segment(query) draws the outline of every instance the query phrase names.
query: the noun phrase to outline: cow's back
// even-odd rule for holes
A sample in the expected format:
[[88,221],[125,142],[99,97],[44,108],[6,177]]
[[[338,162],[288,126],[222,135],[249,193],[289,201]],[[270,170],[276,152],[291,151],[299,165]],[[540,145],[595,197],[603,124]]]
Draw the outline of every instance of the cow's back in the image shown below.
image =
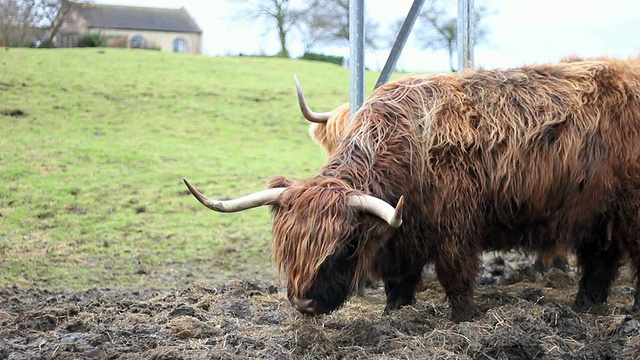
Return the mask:
[[454,226],[473,229],[480,225],[501,226],[515,232],[538,232],[560,237],[588,229],[604,213],[613,212],[612,205],[625,189],[640,188],[638,161],[640,157],[640,74],[635,61],[601,59],[544,65],[533,65],[515,69],[477,70],[455,75],[432,75],[409,77],[387,85],[376,91],[357,114],[346,144],[364,151],[374,173],[388,173],[391,165],[398,171],[409,171],[412,184],[405,181],[395,185],[413,193],[407,194],[422,203],[423,217],[445,231]]

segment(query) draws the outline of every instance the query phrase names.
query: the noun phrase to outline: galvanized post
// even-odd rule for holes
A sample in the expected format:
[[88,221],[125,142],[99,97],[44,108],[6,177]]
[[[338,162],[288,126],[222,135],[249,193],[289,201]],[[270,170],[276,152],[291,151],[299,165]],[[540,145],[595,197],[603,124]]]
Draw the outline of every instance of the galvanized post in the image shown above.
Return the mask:
[[350,114],[352,117],[364,101],[364,86],[365,82],[364,65],[364,0],[349,0],[349,31],[350,53],[349,63],[350,71]]
[[473,68],[474,64],[473,50],[475,34],[473,15],[474,0],[458,0],[458,23],[457,27],[458,63],[458,71]]
[[376,88],[388,82],[391,74],[395,69],[397,62],[406,43],[406,41],[412,29],[424,3],[424,0],[414,0],[409,12],[400,29],[397,38],[394,43],[388,58],[376,83],[375,88]]

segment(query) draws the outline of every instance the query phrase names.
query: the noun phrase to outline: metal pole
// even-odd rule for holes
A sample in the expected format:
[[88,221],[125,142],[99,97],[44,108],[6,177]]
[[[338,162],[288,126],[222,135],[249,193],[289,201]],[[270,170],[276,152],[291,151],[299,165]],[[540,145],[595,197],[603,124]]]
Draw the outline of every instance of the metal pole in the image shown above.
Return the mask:
[[350,53],[349,65],[350,69],[350,114],[352,117],[364,101],[364,86],[365,82],[364,67],[364,0],[349,0],[349,31]]
[[469,69],[474,67],[473,50],[475,34],[473,15],[474,0],[458,0],[458,16],[457,33],[458,55],[458,71]]
[[424,0],[414,0],[408,14],[401,27],[397,37],[394,43],[388,58],[376,83],[375,88],[376,88],[388,82],[391,74],[395,69],[398,60],[406,43],[408,37],[412,29],[424,3]]

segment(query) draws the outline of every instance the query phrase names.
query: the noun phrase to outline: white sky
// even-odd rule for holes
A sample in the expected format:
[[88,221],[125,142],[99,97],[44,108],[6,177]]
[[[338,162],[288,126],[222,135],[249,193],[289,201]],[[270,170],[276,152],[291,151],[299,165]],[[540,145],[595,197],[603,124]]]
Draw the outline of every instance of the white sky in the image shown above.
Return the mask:
[[[475,6],[484,5],[491,14],[482,20],[488,30],[487,41],[474,47],[475,64],[486,68],[519,66],[528,63],[554,62],[565,56],[574,54],[585,57],[606,55],[623,58],[640,55],[640,1],[636,0],[475,0]],[[203,30],[203,53],[208,56],[247,54],[275,54],[279,49],[275,33],[264,34],[263,27],[231,20],[233,1],[222,0],[96,0],[97,3],[108,4],[150,6],[175,8],[184,6]],[[445,51],[420,50],[410,39],[398,63],[397,69],[408,71],[448,71],[448,57]],[[364,0],[368,15],[380,22],[382,30],[406,15],[414,0]],[[383,49],[375,52],[366,52],[366,66],[379,70],[386,60],[389,49]],[[303,48],[295,39],[290,39],[289,49],[293,56],[301,56]],[[333,49],[330,53],[348,56],[348,47],[341,49]],[[456,1],[450,0],[455,10]]]

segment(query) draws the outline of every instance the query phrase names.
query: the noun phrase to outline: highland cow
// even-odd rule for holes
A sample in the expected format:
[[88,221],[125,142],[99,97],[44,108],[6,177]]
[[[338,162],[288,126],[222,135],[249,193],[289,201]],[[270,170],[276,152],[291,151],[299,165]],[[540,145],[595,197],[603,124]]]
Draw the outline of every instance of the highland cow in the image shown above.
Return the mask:
[[[316,176],[300,182],[277,176],[270,181],[269,189],[234,200],[218,201],[207,198],[185,181],[192,193],[204,205],[216,211],[231,212],[268,204],[273,214],[273,254],[276,265],[286,279],[289,300],[301,312],[315,314],[332,312],[346,301],[362,276],[369,274],[384,280],[387,312],[414,302],[424,264],[433,263],[449,303],[453,321],[468,320],[479,314],[473,296],[482,251],[517,248],[540,252],[561,244],[573,250],[582,273],[574,305],[578,310],[605,303],[623,256],[628,255],[637,277],[640,267],[639,217],[640,201],[640,60],[595,59],[505,69],[464,71],[458,74],[411,76],[387,84],[375,90],[354,116],[340,141]],[[640,309],[640,296],[636,288],[633,310]]]
[[[297,76],[294,76],[296,87],[299,106],[302,114],[310,123],[309,132],[311,139],[329,154],[337,146],[344,136],[345,130],[350,121],[350,110],[349,103],[344,104],[332,111],[320,113],[312,110],[308,105]],[[569,268],[566,245],[559,245],[552,248],[538,251],[536,259],[533,268],[540,273],[544,273],[552,268],[556,268],[566,272]],[[363,294],[362,283],[359,289],[359,294]],[[573,58],[569,58],[564,61],[572,61]]]

